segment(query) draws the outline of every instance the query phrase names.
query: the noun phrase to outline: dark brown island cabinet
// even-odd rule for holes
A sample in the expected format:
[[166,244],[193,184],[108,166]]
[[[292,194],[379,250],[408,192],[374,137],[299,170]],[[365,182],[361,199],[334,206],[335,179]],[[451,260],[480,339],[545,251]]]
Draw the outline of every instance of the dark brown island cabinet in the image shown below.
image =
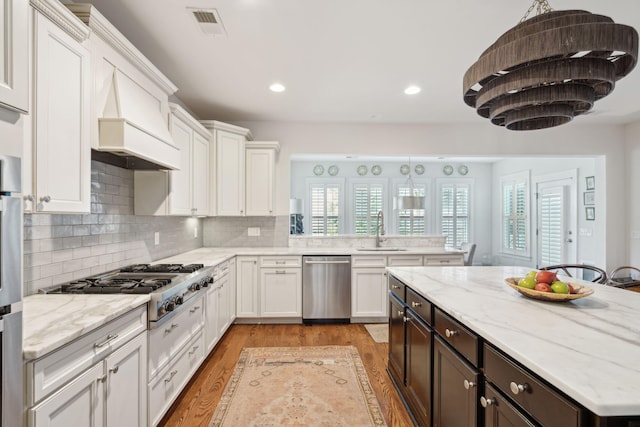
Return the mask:
[[389,345],[388,372],[416,426],[453,427],[640,427],[640,417],[598,417],[508,356],[414,290],[390,274],[389,279]]

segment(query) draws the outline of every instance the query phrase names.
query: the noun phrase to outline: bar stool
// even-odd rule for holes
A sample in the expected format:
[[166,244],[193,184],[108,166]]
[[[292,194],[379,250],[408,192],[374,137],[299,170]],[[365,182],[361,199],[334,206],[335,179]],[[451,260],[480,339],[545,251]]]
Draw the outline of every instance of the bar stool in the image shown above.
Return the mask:
[[594,277],[589,281],[596,283],[607,284],[608,280],[607,274],[604,270],[594,266],[585,264],[559,264],[541,268],[541,270],[546,270],[553,271],[562,270],[566,275],[570,277],[574,277],[569,271],[569,269],[578,271],[579,270],[585,270],[590,271],[594,273]]

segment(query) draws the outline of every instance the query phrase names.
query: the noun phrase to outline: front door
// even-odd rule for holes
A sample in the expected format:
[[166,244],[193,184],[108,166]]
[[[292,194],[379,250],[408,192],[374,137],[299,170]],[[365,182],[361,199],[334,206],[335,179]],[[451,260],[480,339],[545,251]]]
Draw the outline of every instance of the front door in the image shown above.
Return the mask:
[[575,173],[573,171],[566,174],[538,177],[536,181],[537,216],[537,250],[536,267],[540,268],[548,265],[559,264],[576,263],[577,257],[577,248],[576,221],[577,216],[576,187]]

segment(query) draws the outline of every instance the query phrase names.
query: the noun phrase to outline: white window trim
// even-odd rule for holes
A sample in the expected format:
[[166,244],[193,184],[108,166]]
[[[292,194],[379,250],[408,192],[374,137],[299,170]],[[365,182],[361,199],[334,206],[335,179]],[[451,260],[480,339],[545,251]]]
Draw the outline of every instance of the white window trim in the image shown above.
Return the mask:
[[339,202],[339,212],[338,216],[339,220],[338,235],[345,233],[345,178],[305,178],[305,189],[304,218],[303,218],[305,230],[309,231],[304,233],[312,236],[311,219],[311,187],[318,184],[329,185],[338,185],[340,193]]
[[442,219],[442,205],[440,196],[443,185],[460,184],[468,185],[469,191],[469,199],[468,203],[469,217],[469,227],[468,240],[471,242],[475,241],[474,234],[474,203],[473,203],[475,195],[474,188],[474,179],[465,178],[457,179],[453,178],[441,178],[436,180],[436,192],[434,196],[437,211],[436,212],[435,229],[438,234],[441,233]]
[[[531,223],[532,219],[531,210],[531,173],[529,169],[521,172],[505,175],[500,178],[499,194],[500,204],[500,253],[514,257],[531,259]],[[505,238],[504,231],[504,194],[504,187],[507,185],[514,185],[523,181],[525,185],[525,200],[527,204],[526,208],[525,237],[525,251],[519,251],[515,249],[505,248],[504,243]]]
[[[424,219],[425,223],[425,235],[433,235],[433,219],[436,205],[433,203],[432,188],[432,179],[415,179],[411,178],[415,186],[424,185],[425,187],[425,215]],[[407,182],[407,178],[393,178],[391,185],[393,190],[390,196],[390,202],[392,206],[392,215],[390,215],[391,220],[389,222],[392,232],[399,235],[399,227],[397,214],[397,210],[395,206],[395,198],[397,197],[399,186],[405,186]]]
[[349,234],[355,235],[355,186],[364,184],[369,185],[381,185],[382,189],[383,207],[382,211],[385,219],[386,234],[391,234],[388,225],[388,219],[390,216],[390,200],[393,200],[390,196],[388,178],[351,178],[347,180],[347,192],[346,196],[349,204],[347,211],[347,220],[345,224]]

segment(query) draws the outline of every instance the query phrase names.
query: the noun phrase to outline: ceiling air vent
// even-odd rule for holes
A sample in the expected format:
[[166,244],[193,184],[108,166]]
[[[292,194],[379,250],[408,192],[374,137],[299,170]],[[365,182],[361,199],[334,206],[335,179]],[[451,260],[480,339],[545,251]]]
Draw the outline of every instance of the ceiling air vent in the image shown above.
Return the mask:
[[209,35],[226,37],[226,31],[216,9],[187,8],[192,14],[201,31],[205,34]]

